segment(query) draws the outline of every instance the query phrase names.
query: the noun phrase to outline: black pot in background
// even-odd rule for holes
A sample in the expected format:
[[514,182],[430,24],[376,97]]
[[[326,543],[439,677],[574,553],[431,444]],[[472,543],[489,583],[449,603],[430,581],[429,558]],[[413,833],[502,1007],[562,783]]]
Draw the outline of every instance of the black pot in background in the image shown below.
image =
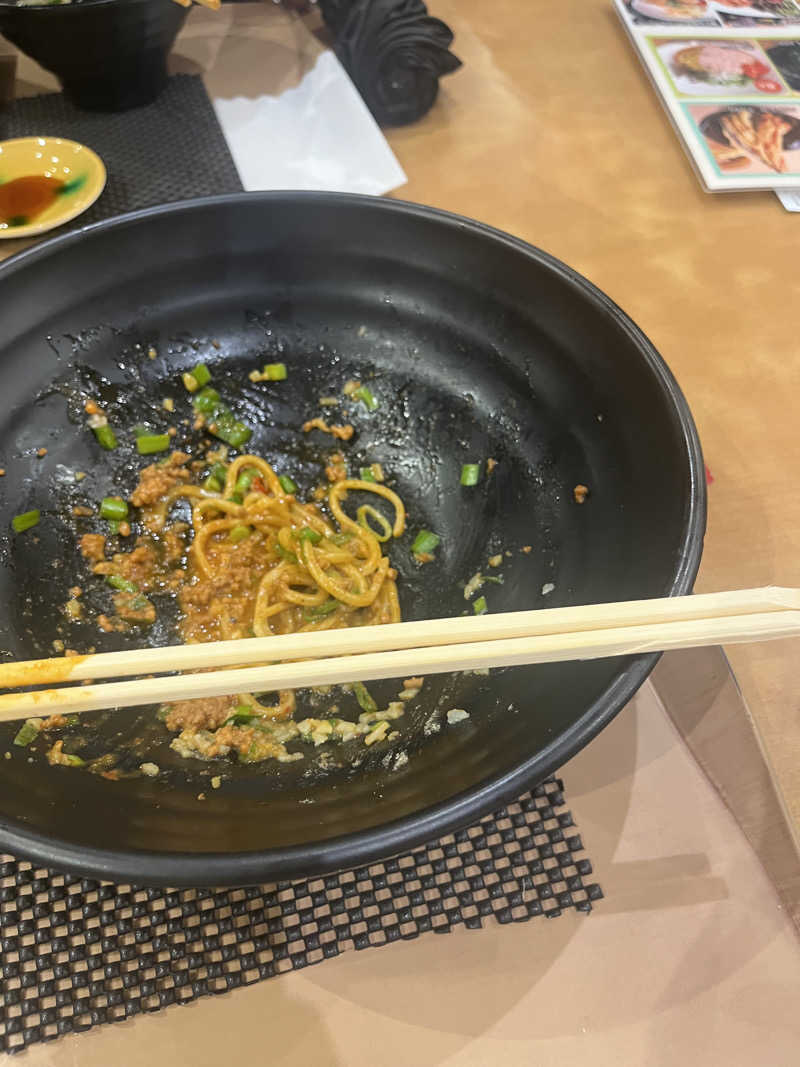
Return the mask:
[[27,55],[59,78],[65,93],[77,106],[90,110],[119,111],[151,103],[165,87],[167,76],[167,57],[189,10],[170,0],[85,0],[81,3],[49,6],[17,7],[0,1],[0,33]]

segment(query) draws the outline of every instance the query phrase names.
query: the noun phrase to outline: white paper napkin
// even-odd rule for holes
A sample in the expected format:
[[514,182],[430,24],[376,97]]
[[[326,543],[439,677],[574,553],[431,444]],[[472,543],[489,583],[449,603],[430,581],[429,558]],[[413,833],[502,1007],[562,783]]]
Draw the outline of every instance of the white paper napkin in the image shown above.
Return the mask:
[[800,212],[800,189],[796,190],[778,191],[776,194],[786,210],[790,212]]
[[315,65],[296,86],[274,96],[214,98],[213,104],[244,186],[247,191],[279,189],[328,190],[381,195],[405,183],[407,178],[382,133],[344,69],[330,50],[320,54]]

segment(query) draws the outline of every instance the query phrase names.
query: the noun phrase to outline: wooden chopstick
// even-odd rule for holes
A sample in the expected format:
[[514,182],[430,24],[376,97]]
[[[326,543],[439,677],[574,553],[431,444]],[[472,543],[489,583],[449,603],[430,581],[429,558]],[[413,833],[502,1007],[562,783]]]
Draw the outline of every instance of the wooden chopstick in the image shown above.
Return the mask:
[[492,641],[656,623],[718,618],[725,616],[800,610],[800,590],[781,587],[764,588],[676,597],[420,621],[415,622],[262,637],[95,654],[24,661],[0,664],[0,689],[78,681],[286,661],[484,641]]
[[[417,675],[570,660],[583,660],[697,646],[766,640],[800,635],[800,612],[794,590],[764,590],[735,594],[710,594],[724,599],[715,603],[723,611],[730,606],[730,598],[741,594],[747,604],[758,603],[757,593],[770,602],[770,609],[627,625],[453,643],[450,630],[459,621],[489,625],[504,616],[459,620],[439,620],[439,643],[391,650],[178,676],[29,692],[0,696],[0,721],[33,715],[68,713],[252,692],[268,691]],[[623,605],[603,605],[574,609],[551,609],[602,616],[604,608],[622,609]],[[314,640],[328,634],[305,635],[297,647],[307,657]],[[645,602],[663,612],[665,605],[697,597]],[[517,613],[540,616],[549,612]],[[349,631],[357,637],[367,630]],[[399,624],[414,628],[427,624]]]

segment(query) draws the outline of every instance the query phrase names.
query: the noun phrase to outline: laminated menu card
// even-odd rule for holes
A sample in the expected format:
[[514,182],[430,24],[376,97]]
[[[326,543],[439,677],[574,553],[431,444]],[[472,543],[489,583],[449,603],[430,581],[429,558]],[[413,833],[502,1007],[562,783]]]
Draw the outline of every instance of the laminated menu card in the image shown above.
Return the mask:
[[707,191],[737,191],[771,189],[797,189],[800,185],[800,0],[614,0],[615,7]]

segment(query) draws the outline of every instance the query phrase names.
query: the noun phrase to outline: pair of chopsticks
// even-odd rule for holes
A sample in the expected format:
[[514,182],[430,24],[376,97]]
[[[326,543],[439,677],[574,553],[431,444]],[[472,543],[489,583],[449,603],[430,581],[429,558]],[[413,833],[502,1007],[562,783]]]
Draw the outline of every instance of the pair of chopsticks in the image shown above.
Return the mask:
[[619,656],[709,645],[760,641],[800,635],[800,589],[769,587],[761,589],[444,619],[226,641],[0,664],[0,689],[140,675],[167,675],[126,681],[46,689],[0,696],[0,722],[33,715],[68,713],[231,695],[478,669]]

